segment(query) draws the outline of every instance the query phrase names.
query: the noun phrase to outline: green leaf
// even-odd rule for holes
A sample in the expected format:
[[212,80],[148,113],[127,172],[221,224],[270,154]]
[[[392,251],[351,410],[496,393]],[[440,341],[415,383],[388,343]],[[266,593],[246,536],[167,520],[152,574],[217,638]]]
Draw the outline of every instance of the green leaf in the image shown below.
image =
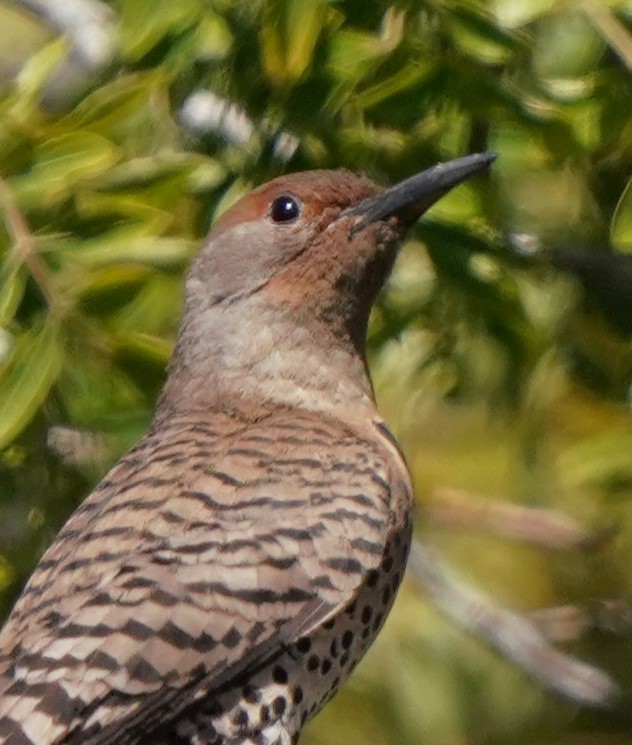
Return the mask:
[[169,335],[181,314],[182,304],[182,283],[169,274],[154,273],[142,286],[131,301],[117,312],[112,324],[113,328],[116,332],[141,332],[145,335],[156,337],[160,335]]
[[26,283],[27,275],[23,267],[10,258],[4,260],[0,273],[0,327],[4,327],[12,320],[23,297]]
[[[343,28],[333,34],[329,45],[328,64],[329,72],[341,82],[356,83],[366,77],[372,70],[377,62],[383,59],[400,45],[404,36],[406,13],[391,6],[383,15],[379,34],[359,30],[352,27]],[[409,78],[412,67],[418,66],[424,69],[435,63],[432,58],[421,60],[418,58],[410,60],[409,71],[398,69],[393,78]]]
[[586,438],[569,447],[560,457],[562,469],[565,476],[573,489],[588,485],[604,487],[620,482],[625,483],[632,483],[632,432],[618,430],[614,428]]
[[44,24],[35,14],[26,13],[16,5],[6,4],[0,5],[0,27],[2,31],[2,46],[0,50],[0,68],[19,69],[26,60],[38,50],[42,49],[51,39],[51,29]]
[[338,31],[332,39],[329,48],[329,55],[328,66],[332,75],[342,82],[356,82],[365,77],[372,68],[374,61],[381,56],[381,46],[378,38],[371,34],[350,29]]
[[233,44],[233,36],[227,23],[221,16],[209,10],[206,15],[198,25],[196,33],[196,48],[198,59],[209,60],[223,59],[227,56]]
[[85,218],[96,218],[110,216],[118,221],[122,218],[127,218],[127,223],[136,226],[145,234],[159,234],[167,229],[173,223],[173,216],[163,209],[157,208],[135,195],[129,190],[107,193],[91,191],[84,191],[76,197],[76,207],[78,214]]
[[110,309],[116,305],[116,299],[123,295],[137,290],[154,272],[153,268],[140,264],[119,264],[90,271],[78,281],[73,277],[71,292],[79,301],[90,309],[101,308]]
[[193,25],[202,12],[204,6],[197,0],[179,0],[175,2],[171,0],[127,0],[122,7],[121,27],[122,33],[122,54],[129,61],[138,61],[161,42],[167,35],[175,35],[180,33]]
[[611,229],[611,240],[614,247],[619,251],[627,253],[632,253],[632,179],[630,179],[625,188],[617,205],[613,219]]
[[268,78],[279,86],[284,85],[287,81],[287,76],[283,40],[279,28],[279,21],[270,20],[263,23],[260,34],[262,65]]
[[181,153],[165,152],[154,155],[129,159],[113,167],[99,180],[99,188],[113,190],[151,185],[156,182],[180,174],[188,174],[196,169],[204,166],[221,168],[220,164],[210,158],[194,153]]
[[103,233],[99,237],[87,240],[70,240],[62,242],[58,249],[59,257],[85,267],[94,268],[116,264],[143,263],[155,266],[164,266],[179,265],[189,259],[196,245],[194,241],[179,237],[160,237],[152,233],[153,227],[142,224],[134,224],[117,227]]
[[452,21],[450,25],[456,47],[465,54],[485,64],[501,64],[508,61],[516,52],[516,39],[508,32],[498,26],[489,13],[475,12],[459,8],[454,10],[451,16]]
[[402,68],[398,72],[384,80],[367,88],[358,94],[356,98],[356,105],[361,109],[377,106],[392,96],[404,94],[429,79],[436,69],[436,65],[432,60],[412,63]]
[[301,78],[311,63],[315,48],[326,21],[328,0],[288,0],[287,8],[286,63],[286,68],[290,78],[297,80]]
[[63,347],[60,339],[58,326],[49,321],[40,328],[28,331],[17,337],[11,356],[7,362],[0,370],[0,449],[5,448],[26,427],[48,395],[60,372],[63,358]]
[[148,100],[158,91],[162,91],[169,77],[159,68],[147,72],[122,75],[92,92],[76,105],[75,109],[57,123],[61,131],[68,132],[73,130],[84,129],[111,137],[115,131],[122,130],[127,133],[138,128],[139,122],[148,120]]
[[526,24],[549,13],[555,6],[559,0],[493,0],[494,13],[502,25],[508,28],[517,28]]
[[544,77],[553,78],[575,78],[584,76],[595,71],[598,62],[604,51],[605,45],[603,39],[584,14],[576,11],[571,4],[568,12],[552,15],[543,20],[533,52],[533,64],[536,71]]
[[288,0],[278,1],[270,5],[267,16],[261,29],[261,51],[264,70],[273,83],[278,86],[291,85],[303,77],[312,62],[316,45],[327,22],[329,0]]
[[61,400],[71,422],[82,427],[102,428],[104,420],[115,419],[141,407],[146,403],[144,393],[113,360],[114,352],[116,344],[110,335],[102,332],[102,327],[95,324],[93,337],[83,343],[80,354],[68,355],[64,361],[63,370],[57,388]]
[[19,108],[29,103],[34,98],[38,97],[42,88],[52,73],[63,61],[69,50],[69,43],[66,37],[60,36],[45,46],[32,57],[24,66],[18,75],[17,82],[18,93],[17,100]]
[[173,344],[169,341],[153,335],[137,332],[116,332],[115,337],[119,352],[159,366],[164,367],[170,359],[173,349]]
[[11,564],[4,556],[0,555],[0,590],[5,590],[15,581],[15,572]]
[[105,171],[120,159],[122,153],[112,142],[92,132],[80,131],[65,135],[46,142],[35,150],[33,166],[26,174],[13,177],[10,182],[16,200],[23,209],[42,208],[49,208],[67,198],[73,191],[78,183]]

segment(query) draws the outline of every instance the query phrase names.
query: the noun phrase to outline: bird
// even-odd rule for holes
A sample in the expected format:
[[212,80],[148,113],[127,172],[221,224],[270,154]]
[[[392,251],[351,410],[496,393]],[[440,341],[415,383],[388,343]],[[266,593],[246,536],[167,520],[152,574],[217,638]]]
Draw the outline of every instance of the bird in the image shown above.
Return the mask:
[[15,745],[294,745],[303,726],[335,693],[376,637],[391,607],[404,571],[412,535],[412,486],[404,458],[376,406],[364,352],[369,312],[388,276],[406,232],[435,201],[465,179],[486,169],[495,156],[480,152],[430,167],[390,188],[381,188],[366,176],[343,170],[316,170],[283,175],[253,190],[219,217],[194,260],[185,281],[184,312],[167,375],[148,432],[111,470],[72,514],[38,564],[0,633],[0,744]]

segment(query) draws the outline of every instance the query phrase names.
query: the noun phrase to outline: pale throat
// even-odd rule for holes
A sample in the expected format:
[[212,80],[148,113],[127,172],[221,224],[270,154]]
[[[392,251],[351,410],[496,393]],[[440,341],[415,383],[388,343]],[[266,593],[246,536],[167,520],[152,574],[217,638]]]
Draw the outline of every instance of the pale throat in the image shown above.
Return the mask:
[[173,404],[180,398],[183,404],[196,402],[208,406],[222,397],[252,399],[261,403],[332,412],[341,408],[358,407],[364,410],[375,410],[372,387],[364,361],[350,341],[333,336],[329,329],[297,325],[295,318],[283,316],[269,309],[240,309],[247,312],[235,312],[235,308],[213,308],[201,313],[187,314],[173,360],[171,375],[163,396]]

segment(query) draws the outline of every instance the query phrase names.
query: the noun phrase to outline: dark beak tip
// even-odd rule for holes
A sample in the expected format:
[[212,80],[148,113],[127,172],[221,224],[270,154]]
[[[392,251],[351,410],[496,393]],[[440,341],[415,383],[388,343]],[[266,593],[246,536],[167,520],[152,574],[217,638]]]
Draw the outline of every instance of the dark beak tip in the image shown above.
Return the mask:
[[[444,171],[448,178],[454,177],[455,184],[488,168],[498,157],[496,153],[490,152],[483,152],[481,153],[475,153],[442,163],[421,173],[432,173],[435,169]],[[447,182],[446,186],[451,186]]]
[[365,200],[359,204],[344,211],[342,215],[362,215],[361,219],[354,227],[354,233],[372,223],[397,216],[406,224],[411,224],[445,194],[467,179],[488,168],[496,159],[496,153],[484,152],[472,154],[435,165],[385,190],[377,196]]
[[480,159],[481,165],[481,169],[489,166],[496,161],[498,157],[498,153],[488,152],[485,152],[476,154]]

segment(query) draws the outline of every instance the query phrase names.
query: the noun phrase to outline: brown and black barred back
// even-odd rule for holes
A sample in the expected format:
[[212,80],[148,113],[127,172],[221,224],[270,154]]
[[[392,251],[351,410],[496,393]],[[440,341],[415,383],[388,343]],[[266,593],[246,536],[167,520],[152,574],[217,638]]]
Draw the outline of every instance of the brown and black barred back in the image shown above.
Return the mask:
[[69,520],[29,581],[1,636],[0,743],[11,745],[70,743],[164,743],[253,743],[286,745],[333,692],[377,633],[401,578],[408,548],[410,489],[405,469],[377,419],[363,432],[323,416],[296,411],[264,415],[257,421],[235,415],[188,412],[157,426],[115,467]]

